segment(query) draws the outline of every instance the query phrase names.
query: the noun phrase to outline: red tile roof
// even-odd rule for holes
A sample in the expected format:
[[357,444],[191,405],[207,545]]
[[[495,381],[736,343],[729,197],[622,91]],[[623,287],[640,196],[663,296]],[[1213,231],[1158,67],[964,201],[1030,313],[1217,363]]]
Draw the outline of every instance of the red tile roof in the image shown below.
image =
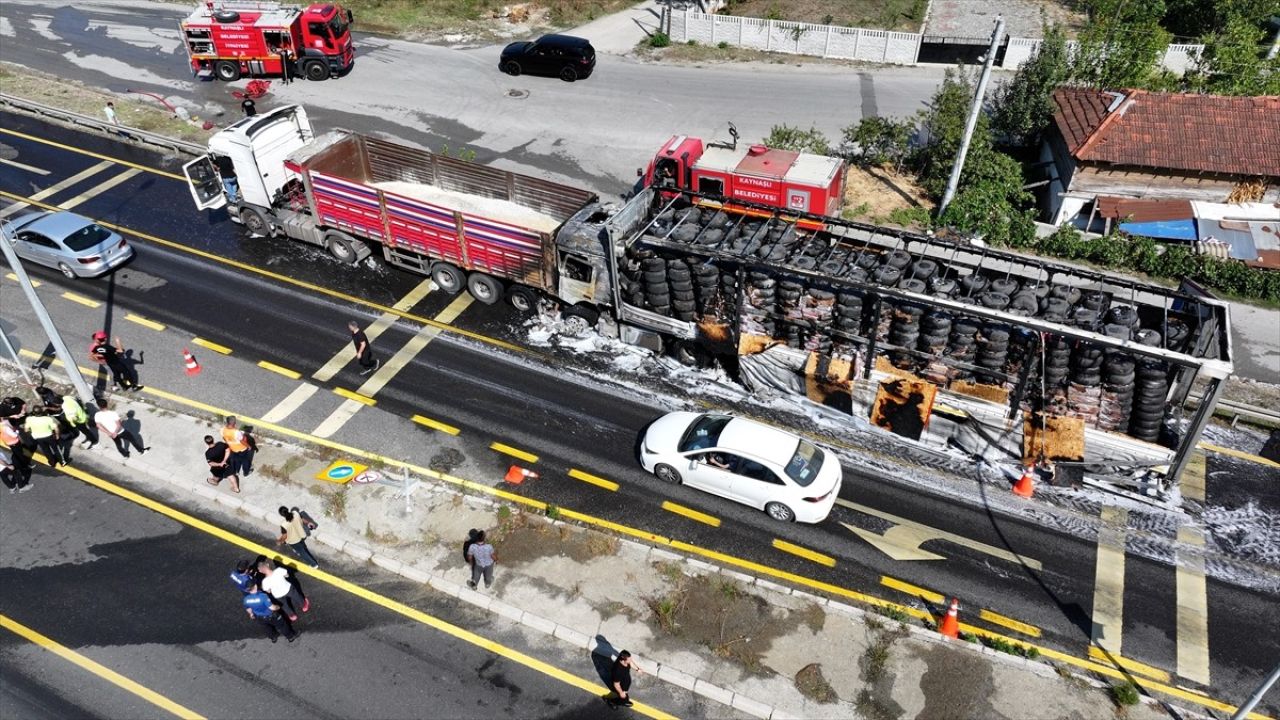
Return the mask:
[[1124,91],[1125,98],[1111,113],[1106,112],[1116,95],[1088,89],[1061,88],[1054,92],[1055,121],[1072,155],[1080,161],[1161,169],[1252,176],[1280,177],[1280,96],[1240,97]]

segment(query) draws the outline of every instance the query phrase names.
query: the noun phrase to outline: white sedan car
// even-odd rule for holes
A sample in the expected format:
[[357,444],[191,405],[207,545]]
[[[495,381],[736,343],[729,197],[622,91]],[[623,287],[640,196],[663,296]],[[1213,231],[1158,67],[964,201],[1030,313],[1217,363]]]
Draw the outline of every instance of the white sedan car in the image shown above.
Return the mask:
[[644,435],[640,454],[643,467],[664,482],[686,485],[760,509],[776,520],[819,523],[827,517],[839,493],[842,479],[841,465],[832,453],[792,434],[754,421],[725,415],[673,412],[653,422]]

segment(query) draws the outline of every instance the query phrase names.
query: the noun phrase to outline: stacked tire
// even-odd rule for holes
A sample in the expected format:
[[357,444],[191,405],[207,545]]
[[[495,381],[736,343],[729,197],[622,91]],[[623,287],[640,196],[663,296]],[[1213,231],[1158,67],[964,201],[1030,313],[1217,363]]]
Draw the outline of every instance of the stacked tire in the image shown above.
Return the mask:
[[1069,375],[1072,351],[1071,343],[1061,336],[1051,335],[1045,342],[1042,375],[1046,395],[1051,395],[1062,389]]
[[1162,361],[1152,360],[1141,360],[1136,365],[1135,372],[1133,405],[1128,430],[1129,434],[1144,441],[1155,442],[1159,439],[1161,426],[1163,421],[1169,385],[1167,364]]
[[1104,430],[1125,432],[1129,426],[1131,409],[1133,405],[1136,361],[1128,353],[1118,352],[1111,352],[1106,354],[1102,367],[1103,386],[1101,396],[1102,402],[1098,418],[1098,427]]
[[692,274],[688,262],[683,259],[673,259],[668,261],[666,275],[668,283],[671,309],[670,315],[679,320],[688,322],[693,321],[697,318],[697,308]]
[[1001,325],[989,324],[982,328],[977,337],[977,346],[976,363],[982,370],[974,376],[977,381],[988,384],[1001,385],[1005,382],[1003,373],[1008,353],[1011,334],[1009,328]]
[[773,336],[777,325],[771,317],[776,305],[776,281],[766,273],[752,272],[748,274],[743,316],[744,333]]
[[[963,319],[952,322],[951,333],[947,348],[947,356],[955,361],[968,364],[973,364],[977,353],[977,335],[980,329],[980,325],[971,320]],[[969,370],[956,368],[955,375],[956,379],[967,379],[973,375]]]
[[917,357],[910,351],[916,348],[920,334],[920,319],[923,314],[923,308],[919,306],[903,303],[892,308],[890,316],[890,324],[887,341],[896,348],[891,353],[891,361],[895,367],[908,370],[914,369]]
[[[722,281],[720,270],[713,264],[709,263],[698,263],[693,269],[695,297],[698,312],[704,316],[711,316],[718,315],[723,303],[719,302],[721,296],[720,292]],[[724,297],[733,297],[731,285],[730,292]],[[732,276],[728,277],[732,283]]]
[[1082,341],[1077,347],[1071,358],[1071,372],[1067,395],[1068,414],[1084,420],[1089,424],[1096,426],[1101,400],[1102,365],[1104,358],[1103,350]]
[[656,256],[645,259],[641,263],[643,274],[643,293],[646,306],[652,311],[670,317],[672,308],[671,303],[672,299],[670,286],[668,280],[668,265],[665,259]]

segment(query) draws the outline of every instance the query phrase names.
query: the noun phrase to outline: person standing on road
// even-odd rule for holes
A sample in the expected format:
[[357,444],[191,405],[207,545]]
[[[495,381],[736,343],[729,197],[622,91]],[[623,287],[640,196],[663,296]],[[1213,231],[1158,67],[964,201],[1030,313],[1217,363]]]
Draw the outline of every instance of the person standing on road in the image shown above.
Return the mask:
[[230,468],[231,458],[231,451],[226,442],[215,442],[214,436],[206,435],[204,441],[207,448],[205,452],[206,462],[209,468],[210,476],[206,482],[217,487],[223,479],[229,477],[231,482],[231,488],[234,493],[240,493],[239,478]]
[[[32,463],[31,450],[24,445],[13,415],[6,417],[0,417],[0,448],[7,450],[8,459],[6,463],[12,466],[12,474],[6,477],[4,484],[13,492],[24,492],[31,487]],[[19,413],[24,412],[25,405],[19,401],[15,403],[9,403],[6,409],[15,410]],[[6,398],[5,402],[16,398]]]
[[290,643],[296,640],[300,635],[280,612],[280,607],[273,603],[269,595],[261,590],[256,582],[249,585],[249,591],[244,595],[242,603],[249,618],[261,624],[273,643],[277,642],[279,636],[283,634]]
[[0,480],[9,490],[11,494],[21,491],[25,491],[29,486],[24,482],[20,487],[17,482],[17,474],[13,464],[11,451],[4,447],[0,446]]
[[496,554],[493,546],[486,541],[485,531],[480,531],[467,550],[472,569],[472,576],[467,585],[472,589],[477,589],[479,581],[483,576],[486,588],[491,588],[493,584],[493,573],[496,562]]
[[308,612],[310,608],[310,602],[301,591],[300,586],[291,581],[289,570],[283,566],[274,567],[268,562],[264,561],[258,565],[259,572],[263,577],[261,588],[268,593],[276,604],[280,606],[287,615],[290,622],[297,622],[298,614]]
[[230,578],[233,583],[242,594],[248,594],[252,585],[256,582],[256,578],[250,571],[250,565],[249,561],[243,559],[238,561],[235,568],[230,574]]
[[130,457],[129,446],[132,445],[140,454],[144,454],[149,448],[143,446],[137,435],[124,427],[123,422],[119,414],[111,409],[110,401],[104,400],[99,403],[99,409],[94,416],[94,421],[99,432],[112,439],[117,449],[123,457]]
[[286,544],[305,562],[314,568],[319,568],[319,563],[309,550],[306,544],[306,539],[309,534],[309,530],[317,526],[313,523],[306,523],[303,518],[303,512],[297,508],[291,509],[282,505],[278,510],[285,523],[280,526],[281,533],[278,539],[278,544]]
[[46,458],[51,467],[70,464],[63,451],[57,418],[48,414],[45,409],[31,412],[25,420],[24,427],[34,440],[36,447]]
[[90,426],[88,413],[79,400],[73,393],[68,392],[61,397],[61,409],[62,415],[71,430],[70,437],[73,441],[76,433],[80,434],[84,439],[81,444],[82,448],[87,449],[91,448],[98,443],[98,436],[95,430]]
[[241,107],[245,117],[247,118],[255,116],[257,113],[255,101],[250,97],[246,96],[241,103]]
[[355,321],[349,321],[348,326],[353,342],[356,358],[363,369],[359,374],[363,376],[375,371],[380,367],[380,359],[374,358],[369,340],[366,335]]
[[111,372],[113,380],[112,391],[117,391],[121,388],[132,391],[140,390],[143,386],[138,384],[136,376],[133,371],[123,360],[124,348],[120,338],[116,336],[114,344],[108,342],[108,334],[104,331],[98,331],[94,333],[90,351],[91,358],[100,365],[106,365]]
[[632,679],[630,671],[634,670],[640,674],[644,674],[642,669],[631,659],[631,654],[626,650],[622,650],[613,663],[611,669],[610,684],[613,692],[607,700],[608,704],[615,709],[620,706],[630,707],[634,704],[629,694]]
[[245,433],[238,428],[238,419],[234,416],[227,416],[221,434],[222,439],[230,450],[230,460],[228,466],[230,473],[237,476],[237,480],[232,489],[238,492],[238,476],[244,475],[244,469],[248,461],[250,447],[245,438]]

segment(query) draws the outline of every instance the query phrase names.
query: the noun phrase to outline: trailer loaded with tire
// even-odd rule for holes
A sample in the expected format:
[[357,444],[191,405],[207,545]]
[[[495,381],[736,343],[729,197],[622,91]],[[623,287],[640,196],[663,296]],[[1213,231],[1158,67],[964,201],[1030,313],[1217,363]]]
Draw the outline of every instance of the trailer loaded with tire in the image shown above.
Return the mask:
[[1130,464],[1176,478],[1213,402],[1203,403],[1193,417],[1183,417],[1180,407],[1198,379],[1210,400],[1231,371],[1228,305],[1213,298],[984,247],[962,239],[933,237],[829,218],[817,223],[796,222],[808,218],[759,205],[746,214],[707,208],[703,197],[685,191],[671,198],[648,190],[630,201],[649,210],[622,241],[618,304],[624,316],[629,307],[690,324],[692,341],[673,340],[687,360],[731,357],[734,363],[763,348],[781,347],[806,368],[844,368],[853,407],[867,411],[885,378],[908,378],[937,387],[946,406],[985,420],[995,434],[1024,418],[1069,418],[1087,449],[1080,462]]

